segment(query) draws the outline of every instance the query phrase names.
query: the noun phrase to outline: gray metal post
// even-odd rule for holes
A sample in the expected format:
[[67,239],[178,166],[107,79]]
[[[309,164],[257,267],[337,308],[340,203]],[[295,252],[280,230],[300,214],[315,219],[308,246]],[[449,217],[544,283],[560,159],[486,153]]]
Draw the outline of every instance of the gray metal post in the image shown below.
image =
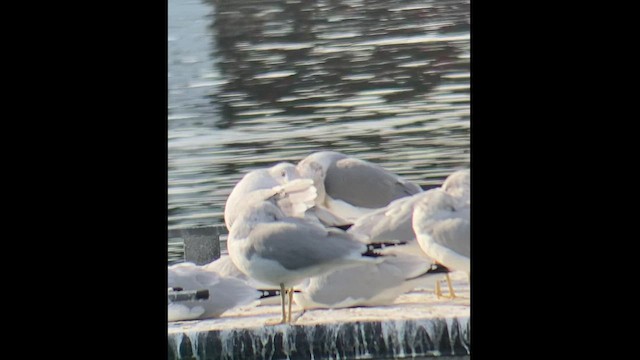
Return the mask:
[[184,249],[185,253],[184,257],[185,261],[194,263],[197,265],[204,265],[220,257],[220,243],[219,238],[221,233],[226,234],[226,227],[221,231],[221,226],[213,226],[179,229],[169,230],[168,234],[170,238],[182,238],[184,242]]

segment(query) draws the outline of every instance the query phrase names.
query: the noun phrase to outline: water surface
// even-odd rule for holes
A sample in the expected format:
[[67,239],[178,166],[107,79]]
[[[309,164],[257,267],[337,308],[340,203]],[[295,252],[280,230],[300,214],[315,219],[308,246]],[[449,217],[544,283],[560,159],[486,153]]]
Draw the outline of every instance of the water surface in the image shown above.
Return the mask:
[[[353,155],[376,163],[423,186],[439,185],[450,172],[470,166],[470,1],[330,0],[241,0],[227,1],[169,0],[168,48],[169,120],[168,139],[169,163],[168,216],[169,228],[177,228],[223,224],[224,203],[236,182],[248,171],[283,161],[297,162],[311,152],[330,149]],[[180,243],[169,245],[170,262],[181,258]]]

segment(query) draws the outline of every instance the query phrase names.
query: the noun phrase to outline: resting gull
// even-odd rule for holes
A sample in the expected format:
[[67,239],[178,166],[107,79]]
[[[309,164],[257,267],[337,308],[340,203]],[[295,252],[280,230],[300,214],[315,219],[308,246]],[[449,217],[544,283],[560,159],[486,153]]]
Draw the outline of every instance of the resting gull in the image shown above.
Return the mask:
[[376,209],[385,207],[394,200],[421,192],[421,188],[417,185],[401,178],[378,165],[337,152],[329,151],[314,152],[299,162],[296,167],[301,177],[312,179],[317,190],[317,196],[315,200],[316,207],[312,210],[323,223],[330,226],[337,226],[351,224],[358,218]]
[[[384,208],[376,210],[356,220],[354,224],[349,228],[348,232],[370,242],[377,242],[384,241],[391,242],[395,241],[406,242],[405,246],[388,249],[387,252],[423,255],[429,262],[434,260],[424,252],[417,240],[413,225],[414,211],[418,204],[426,204],[433,197],[432,192],[443,192],[450,195],[451,200],[456,202],[459,208],[470,207],[470,170],[458,170],[448,176],[441,187],[433,189],[410,196],[395,200]],[[450,280],[447,276],[451,296],[454,296]],[[439,283],[436,283],[436,294],[440,297]]]
[[168,267],[168,286],[172,289],[187,291],[202,290],[208,290],[208,298],[201,300],[177,301],[170,301],[168,305],[168,321],[190,320],[212,318],[218,317],[227,310],[239,306],[248,304],[260,298],[261,294],[242,280],[222,276],[214,272],[208,271],[192,263],[180,263]]
[[324,274],[307,279],[299,288],[300,292],[294,294],[295,302],[306,310],[316,308],[339,308],[361,306],[382,306],[392,304],[397,297],[417,287],[423,287],[432,285],[434,279],[442,279],[449,270],[438,264],[427,264],[421,256],[401,255],[395,257],[385,257],[382,263],[374,264],[365,264]]
[[[414,212],[412,222],[417,241],[424,252],[431,258],[454,271],[464,271],[470,277],[470,202],[460,201],[464,199],[452,195],[440,189],[430,190],[423,201],[417,203]],[[456,295],[452,293],[453,298]]]

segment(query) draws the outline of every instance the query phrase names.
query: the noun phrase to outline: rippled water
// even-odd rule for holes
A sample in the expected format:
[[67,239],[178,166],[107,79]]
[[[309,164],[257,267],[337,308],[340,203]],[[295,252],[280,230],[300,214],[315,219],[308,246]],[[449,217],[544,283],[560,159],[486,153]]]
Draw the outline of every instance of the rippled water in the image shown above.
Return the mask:
[[323,149],[338,150],[378,164],[422,185],[438,185],[451,171],[470,166],[470,1],[422,0],[417,1],[385,0],[243,0],[225,1],[169,0],[168,48],[169,146],[169,228],[223,224],[224,202],[235,184],[247,171],[283,161],[297,162],[311,152]]

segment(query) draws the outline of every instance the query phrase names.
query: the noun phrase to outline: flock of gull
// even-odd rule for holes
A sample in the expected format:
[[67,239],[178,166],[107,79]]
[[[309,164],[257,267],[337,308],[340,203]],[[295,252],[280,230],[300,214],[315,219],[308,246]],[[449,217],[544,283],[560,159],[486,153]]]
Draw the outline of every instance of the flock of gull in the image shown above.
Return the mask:
[[191,263],[180,263],[168,267],[168,284],[170,292],[207,290],[207,296],[182,300],[168,299],[168,321],[214,318],[234,307],[279,300],[283,318],[268,323],[279,324],[292,322],[291,309],[293,301],[305,311],[309,309],[391,305],[398,296],[427,284],[435,285],[436,296],[443,297],[439,281],[447,279],[450,298],[456,296],[448,274],[452,271],[464,271],[470,277],[470,169],[460,170],[450,174],[441,186],[424,191],[416,184],[406,180],[376,164],[337,152],[323,151],[312,153],[297,164],[279,163],[269,168],[250,171],[236,184],[225,204],[224,219],[229,232],[227,241],[228,255],[202,266]]

